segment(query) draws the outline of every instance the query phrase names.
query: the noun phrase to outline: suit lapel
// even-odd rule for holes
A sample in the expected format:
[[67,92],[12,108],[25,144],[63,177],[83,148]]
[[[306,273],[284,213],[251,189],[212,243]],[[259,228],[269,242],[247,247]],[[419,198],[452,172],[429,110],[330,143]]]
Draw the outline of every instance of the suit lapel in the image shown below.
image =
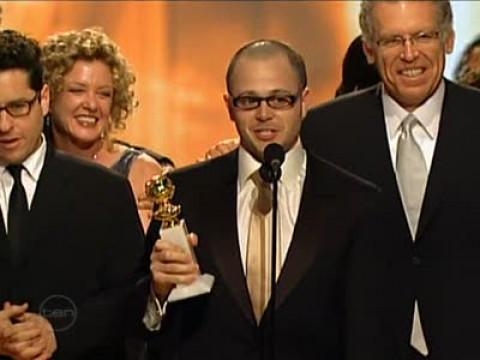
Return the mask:
[[319,244],[319,239],[322,235],[322,219],[326,218],[322,216],[328,208],[331,200],[328,196],[323,196],[317,190],[322,189],[321,182],[321,170],[319,164],[310,157],[308,157],[307,164],[307,172],[303,189],[299,211],[294,230],[289,250],[281,271],[277,284],[277,289],[276,310],[280,307],[288,295],[295,287],[311,266],[317,255]]
[[6,230],[2,214],[0,212],[0,261],[4,262],[8,261],[9,248],[7,240]]
[[358,126],[360,143],[354,149],[359,155],[352,154],[353,157],[362,157],[357,166],[353,171],[378,185],[382,189],[383,197],[383,202],[382,206],[385,214],[391,213],[396,227],[393,231],[401,231],[410,236],[407,219],[404,210],[397,182],[395,169],[392,162],[384,116],[383,106],[380,94],[380,87],[378,87],[376,93],[370,93],[369,104],[365,107],[362,118],[366,123],[362,126]]
[[56,153],[48,143],[46,158],[37,185],[30,209],[29,224],[25,246],[25,256],[23,260],[23,265],[27,264],[31,256],[35,256],[35,250],[36,246],[35,242],[43,226],[48,223],[48,219],[53,219],[52,210],[64,209],[62,211],[68,211],[68,200],[63,195],[67,183],[64,173],[56,164]]
[[[454,104],[458,103],[455,98],[455,90],[450,82],[446,81],[446,90],[442,114],[439,126],[439,130],[430,172],[427,184],[419,222],[417,238],[421,241],[421,236],[432,219],[442,197],[443,187],[445,180],[450,178],[450,174],[454,171],[459,158],[455,154],[456,150],[461,143],[465,133],[467,133],[465,121],[453,121],[458,115],[458,107],[456,110]],[[469,116],[465,113],[463,117]]]
[[210,207],[214,212],[216,216],[212,216],[213,224],[211,239],[208,240],[218,269],[224,279],[225,285],[229,290],[246,318],[253,324],[255,324],[255,319],[253,313],[241,260],[237,224],[237,181],[238,159],[237,152],[235,152],[226,158],[227,162],[221,168],[224,173],[219,184],[215,187],[212,198],[212,191],[208,192]]

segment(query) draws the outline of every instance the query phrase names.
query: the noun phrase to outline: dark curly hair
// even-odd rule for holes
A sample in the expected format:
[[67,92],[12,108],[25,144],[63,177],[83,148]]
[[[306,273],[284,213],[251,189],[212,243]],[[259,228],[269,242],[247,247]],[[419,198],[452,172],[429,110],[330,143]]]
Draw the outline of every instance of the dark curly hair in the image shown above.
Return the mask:
[[41,91],[43,84],[43,69],[41,61],[41,50],[37,41],[17,31],[9,29],[0,31],[0,71],[15,69],[20,69],[26,71],[28,74],[29,84],[32,89],[36,91]]

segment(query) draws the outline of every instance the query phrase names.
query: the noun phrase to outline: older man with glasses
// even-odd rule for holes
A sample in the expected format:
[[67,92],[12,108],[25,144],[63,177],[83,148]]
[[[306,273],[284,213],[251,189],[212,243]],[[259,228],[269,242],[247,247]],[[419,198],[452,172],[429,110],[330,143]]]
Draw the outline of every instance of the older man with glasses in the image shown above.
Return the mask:
[[[227,74],[227,93],[224,98],[230,117],[237,129],[240,139],[239,150],[171,174],[177,192],[173,202],[180,204],[190,229],[198,234],[197,259],[164,239],[157,240],[151,257],[152,283],[158,306],[156,320],[149,323],[150,329],[158,329],[158,334],[152,336],[149,345],[150,359],[177,359],[244,360],[275,359],[279,360],[342,359],[345,279],[346,265],[344,261],[352,240],[351,231],[368,198],[376,193],[375,186],[308,154],[299,140],[299,131],[305,112],[308,91],[305,65],[300,55],[284,43],[273,40],[258,40],[244,46],[232,57]],[[272,187],[259,176],[265,148],[272,143],[280,144],[286,152],[279,184],[277,242],[277,266],[271,275],[271,253]],[[197,277],[200,271],[215,275],[215,282],[209,294],[181,301],[169,301],[169,291],[178,284],[188,284]],[[276,279],[276,296],[273,304],[270,287],[272,276]]]
[[361,3],[360,22],[366,56],[377,68],[382,80],[380,85],[357,94],[316,108],[307,116],[301,133],[305,147],[377,183],[383,190],[383,199],[377,207],[376,226],[358,238],[353,250],[349,292],[350,329],[349,358],[375,360],[396,359],[469,360],[478,358],[478,336],[480,330],[480,290],[477,284],[480,277],[480,189],[480,168],[478,161],[480,154],[478,110],[480,93],[458,86],[443,78],[446,54],[451,53],[455,42],[450,1],[365,1]]

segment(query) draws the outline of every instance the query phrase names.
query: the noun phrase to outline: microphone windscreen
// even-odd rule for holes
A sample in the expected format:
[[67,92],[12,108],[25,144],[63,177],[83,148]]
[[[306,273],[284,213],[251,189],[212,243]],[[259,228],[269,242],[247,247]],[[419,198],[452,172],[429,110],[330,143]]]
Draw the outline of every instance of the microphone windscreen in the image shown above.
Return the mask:
[[264,163],[271,165],[274,160],[277,164],[277,166],[280,166],[283,162],[285,158],[285,152],[282,146],[276,143],[271,143],[266,146],[264,150]]

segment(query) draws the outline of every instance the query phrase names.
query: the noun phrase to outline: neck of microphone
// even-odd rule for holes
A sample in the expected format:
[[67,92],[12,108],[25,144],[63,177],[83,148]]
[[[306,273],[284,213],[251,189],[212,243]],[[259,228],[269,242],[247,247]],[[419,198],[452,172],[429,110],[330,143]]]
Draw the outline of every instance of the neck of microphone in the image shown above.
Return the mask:
[[281,176],[281,165],[283,164],[285,157],[285,151],[282,146],[276,143],[273,143],[266,146],[264,150],[264,160],[261,168],[260,173],[264,181],[271,182],[278,181]]

